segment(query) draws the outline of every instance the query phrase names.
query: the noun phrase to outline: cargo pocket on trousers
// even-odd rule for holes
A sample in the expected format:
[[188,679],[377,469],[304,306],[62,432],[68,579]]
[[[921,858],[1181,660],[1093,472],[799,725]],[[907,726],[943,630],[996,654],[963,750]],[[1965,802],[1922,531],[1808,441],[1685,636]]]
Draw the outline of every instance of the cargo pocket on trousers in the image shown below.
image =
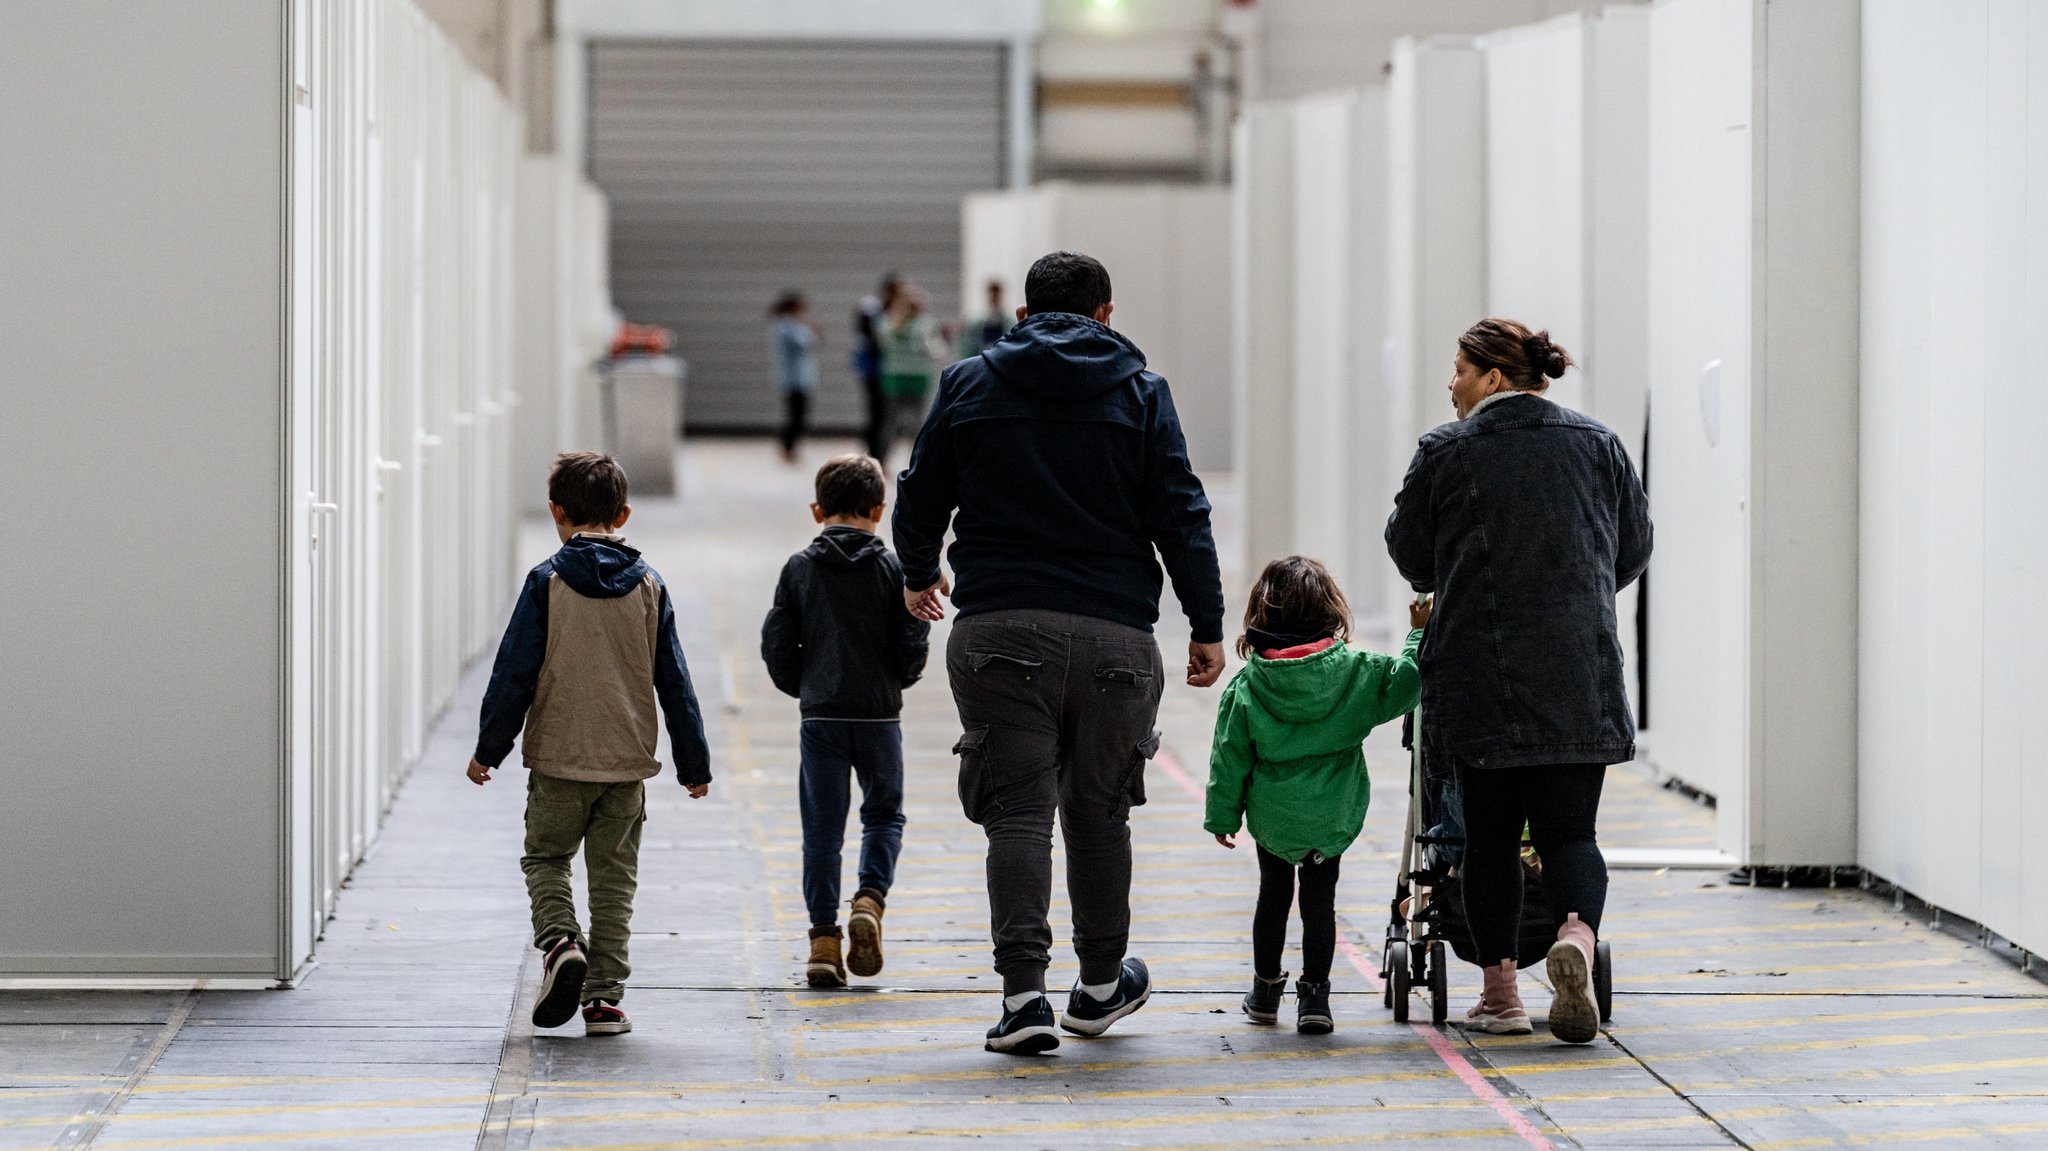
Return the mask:
[[1161,743],[1161,733],[1155,730],[1140,740],[1133,750],[1131,767],[1120,793],[1123,800],[1129,807],[1142,806],[1147,802],[1144,781],[1145,764],[1157,754]]
[[957,789],[963,812],[970,821],[978,825],[983,824],[996,805],[996,790],[990,774],[987,744],[991,729],[985,726],[965,731],[951,750],[960,758]]

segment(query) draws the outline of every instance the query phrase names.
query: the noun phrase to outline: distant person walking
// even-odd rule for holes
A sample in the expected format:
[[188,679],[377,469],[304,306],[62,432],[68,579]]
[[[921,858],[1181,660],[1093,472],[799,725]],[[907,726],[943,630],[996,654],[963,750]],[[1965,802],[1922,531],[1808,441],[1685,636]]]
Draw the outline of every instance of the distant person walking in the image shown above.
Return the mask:
[[884,416],[879,450],[874,457],[884,461],[898,438],[914,439],[923,420],[925,406],[935,386],[940,357],[946,353],[938,329],[926,312],[925,292],[915,285],[903,285],[880,325],[881,383]]
[[1594,830],[1606,765],[1633,759],[1635,728],[1627,700],[1615,609],[1616,592],[1643,573],[1652,549],[1652,527],[1642,484],[1620,440],[1600,423],[1545,399],[1542,393],[1573,361],[1549,336],[1510,320],[1487,318],[1460,336],[1449,390],[1459,420],[1423,435],[1384,533],[1392,560],[1415,591],[1436,593],[1435,611],[1421,649],[1423,747],[1426,758],[1451,765],[1462,790],[1467,843],[1463,867],[1464,904],[1485,977],[1481,1001],[1468,1013],[1468,1028],[1521,1035],[1532,1030],[1516,986],[1516,943],[1524,890],[1519,850],[1525,823],[1538,855],[1557,940],[1545,960],[1553,997],[1548,1026],[1559,1040],[1590,1042],[1600,1021],[1590,978],[1608,879]]
[[883,441],[883,429],[886,413],[881,383],[882,366],[881,325],[902,287],[901,277],[893,271],[884,275],[875,293],[862,298],[854,312],[855,347],[852,364],[861,380],[865,405],[865,418],[862,435],[868,454],[879,460],[886,456],[886,445]]
[[986,310],[963,325],[959,341],[959,354],[961,358],[971,358],[990,348],[1012,329],[1018,321],[1015,313],[1005,306],[1003,281],[991,279],[986,286]]
[[[1057,251],[1032,265],[1020,324],[987,352],[949,367],[899,485],[893,525],[911,613],[929,621],[944,617],[939,596],[952,593],[960,615],[948,641],[947,670],[962,723],[958,790],[966,816],[985,829],[995,971],[1003,979],[1003,1015],[986,1037],[987,1050],[1021,1054],[1047,1051],[1059,1043],[1044,990],[1050,947],[1051,833],[1057,814],[1065,837],[1073,942],[1081,970],[1060,1025],[1077,1034],[1098,1035],[1147,1001],[1152,981],[1143,960],[1127,956],[1131,875],[1129,810],[1144,799],[1143,768],[1159,746],[1153,726],[1164,685],[1163,661],[1152,633],[1162,588],[1160,556],[1192,628],[1186,682],[1207,687],[1221,675],[1223,599],[1208,500],[1191,467],[1167,382],[1147,370],[1142,352],[1106,325],[1113,309],[1109,275],[1096,259]],[[957,593],[942,578],[939,551],[950,524]]]
[[797,460],[797,449],[807,428],[809,408],[818,385],[819,375],[816,351],[818,336],[816,326],[810,321],[807,301],[801,292],[789,291],[779,297],[771,309],[771,339],[777,384],[783,400],[785,416],[780,436],[781,454],[786,462]]

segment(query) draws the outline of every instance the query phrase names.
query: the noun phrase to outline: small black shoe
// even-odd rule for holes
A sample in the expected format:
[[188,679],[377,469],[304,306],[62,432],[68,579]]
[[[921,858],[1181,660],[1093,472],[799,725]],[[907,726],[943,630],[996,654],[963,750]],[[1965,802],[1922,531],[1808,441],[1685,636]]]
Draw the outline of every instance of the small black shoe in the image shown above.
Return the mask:
[[1005,1009],[998,1024],[986,1032],[985,1051],[1022,1055],[1043,1053],[1057,1048],[1060,1042],[1054,1026],[1054,1016],[1048,1000],[1041,994],[1024,1006],[1015,1010]]
[[543,963],[543,974],[532,1015],[533,1026],[544,1028],[560,1027],[576,1016],[588,967],[587,957],[581,945],[573,937],[562,937],[547,949]]
[[1251,990],[1244,996],[1241,1006],[1244,1013],[1253,1023],[1271,1025],[1277,1022],[1279,1007],[1285,992],[1288,973],[1283,972],[1276,979],[1270,980],[1255,976]]
[[1130,957],[1123,960],[1116,992],[1106,1001],[1097,1001],[1084,992],[1077,983],[1070,996],[1059,1026],[1073,1033],[1090,1036],[1100,1036],[1114,1023],[1142,1007],[1151,992],[1149,970],[1142,959]]
[[1331,983],[1327,980],[1313,983],[1305,980],[1296,982],[1297,1010],[1297,1031],[1304,1034],[1330,1034],[1334,1029],[1334,1023],[1329,1004]]

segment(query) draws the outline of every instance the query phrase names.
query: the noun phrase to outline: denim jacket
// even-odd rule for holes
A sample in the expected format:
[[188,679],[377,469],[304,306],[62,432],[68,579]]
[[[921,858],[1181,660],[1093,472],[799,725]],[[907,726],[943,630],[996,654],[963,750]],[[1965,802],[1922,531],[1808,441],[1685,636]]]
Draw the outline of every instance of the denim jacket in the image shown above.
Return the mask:
[[1391,557],[1412,588],[1439,596],[1421,651],[1424,751],[1486,768],[1555,763],[1616,763],[1634,758],[1635,725],[1627,699],[1615,604],[1616,592],[1642,574],[1652,549],[1652,530],[1644,488],[1618,436],[1596,421],[1534,394],[1508,398],[1422,436],[1384,533]]

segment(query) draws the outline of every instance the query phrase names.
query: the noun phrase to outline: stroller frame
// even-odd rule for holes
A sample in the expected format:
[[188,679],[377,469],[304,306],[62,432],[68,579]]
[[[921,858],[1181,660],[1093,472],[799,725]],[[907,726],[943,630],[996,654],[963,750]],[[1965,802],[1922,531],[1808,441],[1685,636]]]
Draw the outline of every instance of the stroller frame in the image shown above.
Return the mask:
[[[1444,1025],[1448,1014],[1448,958],[1452,949],[1444,905],[1436,897],[1454,878],[1449,867],[1440,866],[1429,847],[1465,847],[1463,836],[1431,835],[1425,829],[1428,783],[1424,773],[1420,732],[1421,712],[1419,707],[1403,721],[1403,746],[1410,751],[1409,800],[1396,887],[1389,908],[1390,916],[1384,939],[1380,970],[1384,1006],[1391,1010],[1395,1022],[1409,1022],[1411,991],[1425,987],[1429,989],[1431,1024]],[[1593,977],[1595,995],[1602,1025],[1612,1021],[1612,968],[1609,944],[1597,941]],[[1470,943],[1455,949],[1470,955]]]

